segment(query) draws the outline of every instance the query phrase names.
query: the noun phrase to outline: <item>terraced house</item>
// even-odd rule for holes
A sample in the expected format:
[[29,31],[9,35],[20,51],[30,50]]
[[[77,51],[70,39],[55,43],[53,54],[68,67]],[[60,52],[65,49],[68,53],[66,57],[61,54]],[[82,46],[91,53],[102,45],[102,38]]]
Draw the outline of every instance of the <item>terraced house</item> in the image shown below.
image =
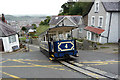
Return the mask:
[[120,38],[120,34],[119,32],[120,28],[120,24],[119,19],[120,21],[120,0],[114,0],[117,2],[106,2],[103,0],[95,0],[93,5],[88,15],[88,26],[83,29],[87,30],[87,39],[95,42],[104,43],[117,43],[119,38]]

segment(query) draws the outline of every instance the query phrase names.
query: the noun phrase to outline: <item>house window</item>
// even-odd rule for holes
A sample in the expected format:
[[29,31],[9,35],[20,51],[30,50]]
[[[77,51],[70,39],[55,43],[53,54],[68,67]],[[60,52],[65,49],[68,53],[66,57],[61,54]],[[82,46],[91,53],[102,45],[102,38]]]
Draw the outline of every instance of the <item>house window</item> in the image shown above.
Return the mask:
[[99,10],[99,3],[97,3],[99,2],[95,3],[95,12],[98,12]]
[[94,40],[94,33],[92,33],[91,36],[91,40],[95,41]]
[[17,42],[16,41],[16,36],[14,35],[10,36],[9,37],[9,43]]
[[89,34],[87,36],[89,37],[87,37],[89,41],[90,39],[90,34],[91,36],[90,32],[86,32]]
[[83,31],[82,27],[81,29],[80,27],[79,33],[82,33]]
[[100,16],[99,19],[99,24],[98,22],[100,28],[101,27],[103,26],[103,16]]
[[95,16],[92,16],[91,19],[91,26],[95,26]]

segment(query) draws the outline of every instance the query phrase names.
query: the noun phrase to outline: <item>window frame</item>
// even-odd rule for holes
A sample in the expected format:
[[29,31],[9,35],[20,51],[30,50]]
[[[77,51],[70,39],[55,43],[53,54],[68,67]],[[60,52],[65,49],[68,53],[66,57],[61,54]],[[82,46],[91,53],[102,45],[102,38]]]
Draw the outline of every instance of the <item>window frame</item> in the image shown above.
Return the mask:
[[[95,16],[92,16],[91,19],[91,26],[95,26]],[[93,21],[93,17],[94,19],[94,24]]]
[[90,40],[91,40],[91,32],[89,31],[87,31],[87,39]]
[[[99,11],[99,2],[95,2],[95,13],[98,13]],[[98,6],[98,10],[97,8]],[[98,5],[97,6],[97,4],[98,4]]]
[[[99,16],[98,21],[98,26],[101,27],[103,26],[103,22],[104,18],[103,16]],[[102,22],[100,26],[100,18],[102,18]]]
[[83,32],[83,28],[80,28],[79,31],[79,33],[82,33]]
[[12,35],[8,37],[9,41],[10,44],[16,42],[16,35]]

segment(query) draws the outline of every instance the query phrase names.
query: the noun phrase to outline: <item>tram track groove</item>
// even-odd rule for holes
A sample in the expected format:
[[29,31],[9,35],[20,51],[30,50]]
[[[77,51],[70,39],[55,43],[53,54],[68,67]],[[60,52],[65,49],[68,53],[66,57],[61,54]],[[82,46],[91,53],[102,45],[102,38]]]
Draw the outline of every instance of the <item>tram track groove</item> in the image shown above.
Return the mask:
[[68,67],[80,73],[82,73],[88,76],[97,80],[103,79],[116,80],[117,80],[117,76],[119,75],[117,75],[103,71],[98,69],[86,66],[86,65],[75,62],[71,61],[60,61],[58,62],[66,66],[67,67]]
[[[115,79],[119,76],[118,75],[104,71],[99,69],[88,66],[86,66],[86,65],[75,62],[70,62],[69,60],[69,64],[70,63],[81,68],[85,69],[100,75],[104,76],[108,78]],[[84,66],[79,66],[79,65],[83,65]]]

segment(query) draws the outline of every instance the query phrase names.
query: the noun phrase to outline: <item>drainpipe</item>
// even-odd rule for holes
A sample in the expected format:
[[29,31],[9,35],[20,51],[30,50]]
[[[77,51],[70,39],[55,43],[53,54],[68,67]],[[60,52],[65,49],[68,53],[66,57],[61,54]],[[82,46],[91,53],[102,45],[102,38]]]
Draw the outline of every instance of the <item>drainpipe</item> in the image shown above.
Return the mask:
[[110,16],[109,24],[108,31],[107,42],[108,44],[109,41],[110,29],[112,16],[112,12],[111,11]]

